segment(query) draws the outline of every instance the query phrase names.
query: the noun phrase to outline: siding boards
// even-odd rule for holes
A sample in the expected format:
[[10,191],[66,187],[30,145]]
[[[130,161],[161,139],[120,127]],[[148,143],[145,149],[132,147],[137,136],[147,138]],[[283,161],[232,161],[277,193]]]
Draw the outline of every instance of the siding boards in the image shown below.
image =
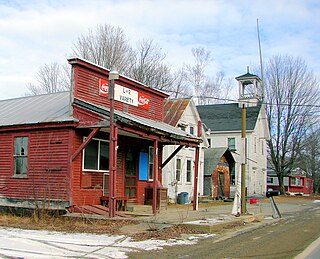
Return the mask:
[[[107,79],[106,75],[102,75],[96,72],[82,67],[76,66],[75,69],[76,73],[75,74],[76,76],[75,97],[96,104],[107,107],[109,107],[109,102],[108,98],[99,96],[99,78]],[[145,118],[152,118],[155,120],[163,121],[164,102],[164,98],[153,93],[148,91],[148,88],[143,87],[133,84],[129,84],[121,80],[117,80],[116,83],[123,86],[148,95],[150,96],[150,110],[148,110],[130,105],[127,104],[128,112]],[[124,110],[124,104],[115,100],[115,109],[122,111]]]
[[[68,187],[68,151],[69,145],[68,139],[69,129],[48,129],[46,130],[29,130],[18,132],[9,132],[0,134],[0,140],[1,144],[0,151],[0,197],[33,200],[37,199],[41,201],[50,199],[55,200],[68,201],[67,189]],[[27,178],[18,178],[13,176],[13,154],[14,138],[17,136],[29,136],[28,169]]]

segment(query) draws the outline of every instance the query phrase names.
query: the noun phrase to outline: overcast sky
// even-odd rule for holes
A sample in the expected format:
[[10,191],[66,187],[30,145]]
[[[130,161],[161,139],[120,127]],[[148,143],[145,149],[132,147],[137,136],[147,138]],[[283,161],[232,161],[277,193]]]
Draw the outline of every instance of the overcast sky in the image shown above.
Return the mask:
[[44,1],[27,0],[23,1],[15,0],[0,0],[0,100],[22,96],[27,92],[26,83],[33,82],[36,74],[40,67],[47,63],[58,62],[62,64],[71,52],[72,43],[76,41],[79,35],[88,33],[88,29],[100,24],[108,24],[121,27],[134,44],[136,40],[144,38],[151,38],[158,44],[167,55],[166,61],[173,67],[179,68],[184,63],[192,62],[191,48],[201,46],[211,51],[214,60],[206,74],[214,74],[219,71],[223,71],[227,76],[233,78],[246,72],[246,67],[259,64],[259,58],[256,23],[257,18],[259,19],[262,53],[265,60],[274,55],[280,54],[303,58],[316,75],[320,76],[320,1],[296,0],[255,0],[249,1],[223,0],[161,0],[157,1],[135,0],[58,0]]

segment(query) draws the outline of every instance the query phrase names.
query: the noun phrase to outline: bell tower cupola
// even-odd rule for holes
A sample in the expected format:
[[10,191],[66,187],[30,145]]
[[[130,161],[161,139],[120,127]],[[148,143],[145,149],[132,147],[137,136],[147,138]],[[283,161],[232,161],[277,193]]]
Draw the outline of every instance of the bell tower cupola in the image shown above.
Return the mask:
[[248,107],[257,106],[259,100],[261,96],[260,97],[261,87],[261,79],[256,75],[249,73],[249,67],[247,67],[247,73],[242,75],[235,78],[238,81],[239,85],[239,107],[244,107],[242,106]]

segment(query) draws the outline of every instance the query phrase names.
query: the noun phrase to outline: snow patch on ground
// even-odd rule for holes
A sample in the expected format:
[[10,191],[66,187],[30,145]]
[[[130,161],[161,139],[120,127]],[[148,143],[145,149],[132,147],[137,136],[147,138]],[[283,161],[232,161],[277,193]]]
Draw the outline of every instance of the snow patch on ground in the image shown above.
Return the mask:
[[206,238],[214,235],[196,235],[183,239],[156,240],[134,241],[129,237],[122,235],[101,235],[82,233],[68,233],[37,230],[27,230],[11,228],[0,228],[0,257],[8,258],[12,257],[27,258],[63,258],[67,257],[82,258],[127,258],[126,253],[135,251],[150,250],[155,250],[162,249],[163,246],[186,245],[191,245],[196,243],[201,238]]

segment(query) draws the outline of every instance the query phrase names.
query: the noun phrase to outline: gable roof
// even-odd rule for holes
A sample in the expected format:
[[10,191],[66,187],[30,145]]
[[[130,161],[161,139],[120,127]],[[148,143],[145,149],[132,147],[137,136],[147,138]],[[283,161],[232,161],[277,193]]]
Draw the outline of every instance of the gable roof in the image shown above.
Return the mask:
[[164,109],[164,122],[171,125],[172,126],[176,127],[184,112],[191,100],[190,98],[186,99],[167,99],[165,100]]
[[69,115],[70,92],[60,92],[58,93],[48,94],[33,96],[24,97],[12,99],[4,100],[0,100],[0,126],[9,126],[18,125],[33,124],[53,122],[59,122],[76,121],[73,117]]
[[[237,131],[241,130],[242,126],[242,109],[238,107],[239,103],[232,103],[228,104],[224,104],[204,105],[197,106],[198,111],[201,119],[204,124],[212,131]],[[246,130],[254,130],[260,111],[262,103],[260,101],[257,106],[253,107],[248,107],[246,110]]]
[[220,147],[216,148],[209,148],[204,151],[204,160],[205,158],[204,167],[204,175],[206,176],[211,175],[219,163],[222,156],[225,155],[226,159],[230,166],[234,166],[232,165],[236,162],[235,161],[231,152],[227,147]]

